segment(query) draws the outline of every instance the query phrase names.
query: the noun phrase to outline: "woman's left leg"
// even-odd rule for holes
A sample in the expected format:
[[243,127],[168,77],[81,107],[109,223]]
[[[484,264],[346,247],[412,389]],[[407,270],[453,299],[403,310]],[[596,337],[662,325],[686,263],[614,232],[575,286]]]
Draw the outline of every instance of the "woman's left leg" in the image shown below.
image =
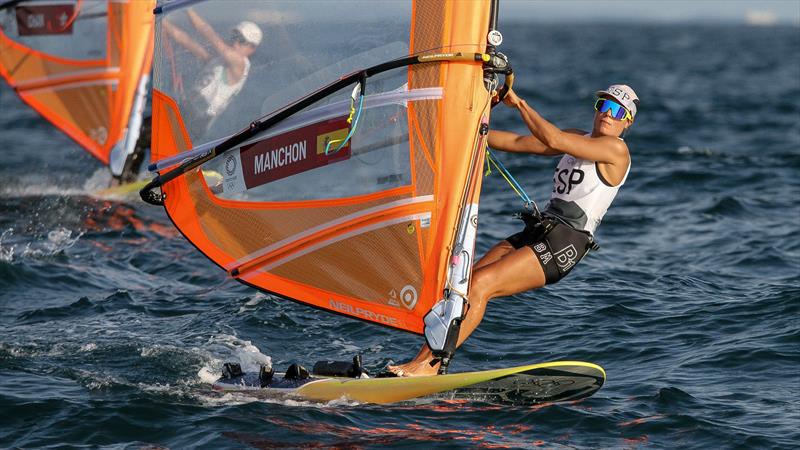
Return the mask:
[[497,261],[509,253],[515,250],[513,246],[507,240],[503,240],[490,249],[484,256],[480,258],[473,268],[473,272],[474,272],[481,268]]

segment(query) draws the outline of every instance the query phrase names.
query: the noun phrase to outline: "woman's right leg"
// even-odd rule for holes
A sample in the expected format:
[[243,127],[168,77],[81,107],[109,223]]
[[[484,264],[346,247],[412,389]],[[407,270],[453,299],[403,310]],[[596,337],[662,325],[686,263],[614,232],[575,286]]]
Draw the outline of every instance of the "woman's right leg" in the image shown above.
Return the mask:
[[504,297],[542,287],[546,284],[545,273],[536,255],[530,247],[525,246],[515,250],[511,245],[504,241],[511,250],[495,261],[479,267],[473,272],[470,289],[468,310],[461,326],[458,346],[467,339],[482,321],[488,301],[498,297]]
[[[534,252],[528,246],[515,250],[504,240],[510,250],[500,244],[488,252],[473,272],[470,289],[468,310],[461,325],[458,342],[458,347],[472,334],[483,318],[488,300],[497,297],[510,295],[545,286],[545,274]],[[424,343],[416,357],[407,363],[388,367],[388,369],[399,375],[432,375],[437,373],[439,364],[434,362],[434,358],[428,346]],[[496,257],[493,262],[484,262],[489,256]]]

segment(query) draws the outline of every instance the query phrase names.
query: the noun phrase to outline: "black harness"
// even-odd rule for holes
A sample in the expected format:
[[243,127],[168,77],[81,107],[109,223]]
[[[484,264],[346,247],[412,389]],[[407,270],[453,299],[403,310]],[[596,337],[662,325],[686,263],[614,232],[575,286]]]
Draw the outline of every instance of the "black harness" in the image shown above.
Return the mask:
[[556,216],[545,213],[540,213],[536,211],[525,210],[520,212],[515,213],[513,217],[522,220],[535,241],[544,240],[549,233],[554,229],[556,225],[561,224],[565,225],[576,231],[586,234],[588,238],[586,250],[597,251],[601,248],[592,235],[588,232],[583,230],[577,230],[562,219]]

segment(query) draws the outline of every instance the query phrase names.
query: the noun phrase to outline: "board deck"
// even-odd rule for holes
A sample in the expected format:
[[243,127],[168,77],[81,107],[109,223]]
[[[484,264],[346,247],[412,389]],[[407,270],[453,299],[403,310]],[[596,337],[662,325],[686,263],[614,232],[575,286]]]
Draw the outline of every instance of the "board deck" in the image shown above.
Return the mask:
[[[95,190],[92,195],[103,198],[104,197],[119,197],[138,196],[139,191],[152,180],[148,178],[106,188]],[[217,172],[209,170],[203,170],[203,174],[209,184],[221,183],[222,179],[222,175]]]
[[605,380],[605,372],[599,365],[577,361],[556,361],[509,368],[433,376],[377,378],[346,378],[313,376],[304,380],[284,380],[281,374],[276,374],[269,385],[261,388],[258,373],[248,373],[228,379],[220,378],[212,385],[215,390],[227,392],[238,392],[264,398],[289,398],[323,402],[341,399],[367,403],[392,403],[433,396],[439,398],[459,399],[516,405],[530,405],[539,403],[576,400],[588,397],[601,388]]
[[138,197],[138,191],[144,187],[150,180],[141,180],[127,183],[116,186],[97,190],[92,194],[97,197],[123,197],[137,195]]

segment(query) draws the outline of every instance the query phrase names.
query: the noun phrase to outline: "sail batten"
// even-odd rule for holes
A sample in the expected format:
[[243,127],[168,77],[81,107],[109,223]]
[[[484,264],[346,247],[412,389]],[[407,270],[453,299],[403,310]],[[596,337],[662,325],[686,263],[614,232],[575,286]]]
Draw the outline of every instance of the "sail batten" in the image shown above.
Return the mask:
[[[314,228],[312,232],[305,232],[297,234],[271,246],[256,254],[246,256],[233,264],[230,270],[239,274],[257,267],[266,265],[270,260],[310,243],[321,241],[328,241],[333,242],[329,236],[352,236],[376,229],[381,226],[393,225],[403,220],[415,221],[430,217],[430,205],[416,205],[412,202],[403,202],[403,206],[382,207],[376,212],[354,214],[349,217],[324,224]],[[422,210],[420,211],[409,215],[409,211]]]
[[380,217],[398,209],[405,208],[423,203],[429,203],[433,200],[433,196],[421,196],[396,201],[365,209],[352,214],[346,215],[333,220],[308,229],[273,244],[257,252],[245,256],[225,268],[230,270],[243,265],[250,260],[255,260],[286,246],[291,243],[305,239],[314,236],[319,236],[337,230],[346,224],[372,217]]
[[333,236],[329,238],[323,235],[321,239],[318,235],[314,241],[301,249],[288,255],[281,255],[280,259],[277,258],[273,261],[266,261],[262,264],[258,264],[257,268],[264,272],[268,272],[273,269],[290,261],[318,250],[335,243],[375,230],[393,225],[417,221],[430,220],[431,213],[427,211],[414,214],[378,219],[374,219],[356,229]]

